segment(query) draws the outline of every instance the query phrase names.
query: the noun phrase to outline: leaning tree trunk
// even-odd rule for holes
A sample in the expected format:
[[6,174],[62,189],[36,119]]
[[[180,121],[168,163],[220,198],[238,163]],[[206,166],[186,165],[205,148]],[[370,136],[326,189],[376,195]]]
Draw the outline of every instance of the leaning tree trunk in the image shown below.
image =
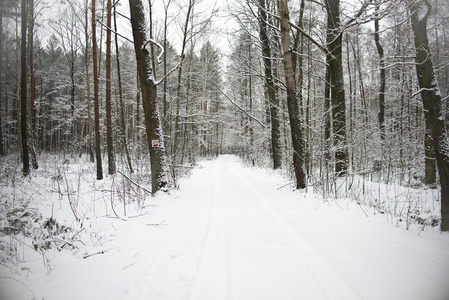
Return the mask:
[[282,160],[281,145],[280,123],[278,110],[279,104],[279,100],[276,95],[276,89],[273,78],[272,71],[271,52],[268,35],[267,15],[264,10],[265,4],[265,0],[259,0],[259,18],[260,16],[259,25],[260,26],[259,33],[262,46],[262,51],[265,75],[265,93],[269,100],[270,105],[269,108],[269,112],[271,124],[271,143],[273,159],[273,168],[277,169],[281,167]]
[[442,102],[441,95],[436,78],[432,61],[430,58],[431,54],[427,34],[427,20],[430,14],[432,7],[428,0],[422,0],[411,3],[410,7],[412,28],[414,33],[414,38],[416,50],[416,70],[422,98],[424,110],[428,112],[425,114],[426,122],[430,127],[433,140],[436,160],[441,187],[441,231],[449,231],[449,139],[447,135],[442,112]]
[[[145,12],[141,0],[129,0],[131,23],[134,41],[134,45],[140,83],[145,120],[147,139],[150,152],[151,171],[152,181],[152,194],[162,189],[165,189],[168,183],[168,167],[164,149],[164,144],[159,112],[157,102],[157,91],[152,63],[152,58],[149,51],[144,46],[148,42],[145,31],[146,26],[145,21]],[[156,142],[159,145],[155,146]]]
[[306,177],[304,163],[304,144],[296,95],[296,83],[294,74],[291,49],[290,48],[291,44],[289,18],[289,13],[287,4],[287,0],[279,0],[279,11],[281,23],[281,36],[284,61],[284,69],[287,91],[287,103],[290,123],[293,149],[293,162],[296,179],[296,189],[304,189],[306,185]]
[[30,171],[29,166],[29,159],[27,125],[27,76],[26,55],[27,49],[26,45],[27,19],[27,0],[22,0],[21,6],[22,12],[21,17],[22,23],[21,27],[22,31],[21,46],[21,107],[21,133],[22,155],[22,159],[23,167],[22,171],[24,176],[28,176]]

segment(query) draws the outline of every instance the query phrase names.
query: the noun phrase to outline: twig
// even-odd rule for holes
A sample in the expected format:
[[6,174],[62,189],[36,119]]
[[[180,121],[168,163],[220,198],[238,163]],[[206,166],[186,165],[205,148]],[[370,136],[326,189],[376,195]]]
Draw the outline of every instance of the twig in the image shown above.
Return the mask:
[[105,254],[108,250],[103,250],[101,251],[100,251],[89,254],[84,255],[83,258],[84,259],[88,258],[92,256],[101,254]]
[[286,186],[290,185],[296,182],[293,181],[288,183],[284,185],[283,185],[280,187],[275,190],[279,190]]
[[158,226],[162,225],[165,221],[164,219],[162,222],[153,224],[145,224],[148,226]]
[[117,172],[123,176],[127,179],[133,184],[140,188],[146,192],[150,194],[152,194],[149,190],[143,187],[137,183],[135,182],[127,176],[120,171],[118,170]]
[[144,214],[141,214],[133,216],[128,216],[128,218],[135,218],[140,217],[148,214],[146,213],[142,213]]

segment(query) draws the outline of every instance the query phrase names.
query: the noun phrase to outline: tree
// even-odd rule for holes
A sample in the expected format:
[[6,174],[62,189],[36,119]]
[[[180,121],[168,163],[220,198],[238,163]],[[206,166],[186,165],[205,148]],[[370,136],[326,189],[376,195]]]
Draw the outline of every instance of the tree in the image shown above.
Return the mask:
[[106,47],[106,110],[107,132],[107,141],[108,163],[108,174],[112,175],[116,173],[116,167],[114,149],[113,135],[112,128],[112,109],[111,100],[112,96],[111,87],[111,41],[112,11],[112,0],[107,0],[107,24]]
[[27,118],[27,68],[26,64],[27,52],[26,36],[27,30],[27,0],[22,0],[21,7],[22,10],[21,15],[21,26],[22,30],[21,45],[21,106],[21,133],[22,155],[23,169],[22,171],[24,176],[28,176],[30,171],[29,168],[29,160],[28,141]]
[[262,46],[262,52],[265,76],[265,94],[269,101],[269,110],[271,126],[271,145],[273,164],[273,168],[277,169],[281,167],[282,160],[280,135],[279,106],[279,100],[276,94],[276,88],[274,83],[271,59],[271,54],[270,43],[268,35],[268,24],[267,15],[264,10],[265,6],[265,0],[259,0],[259,34]]
[[158,190],[165,189],[168,184],[168,167],[164,149],[164,141],[157,100],[157,84],[153,67],[152,58],[145,46],[154,41],[147,39],[145,30],[146,26],[145,17],[145,12],[141,0],[129,0],[132,31],[134,40],[134,46],[137,64],[139,78],[142,95],[142,102],[144,111],[147,139],[150,155],[152,186],[152,194],[156,193]]
[[129,170],[130,174],[134,172],[132,165],[131,159],[128,148],[128,143],[126,135],[127,135],[126,130],[126,124],[125,119],[123,95],[122,86],[121,72],[120,65],[120,60],[117,29],[116,10],[116,4],[114,7],[114,15],[113,13],[114,19],[115,41],[116,53],[117,75],[120,106],[120,115],[122,134],[123,141],[125,153],[128,165]]
[[96,29],[96,17],[95,0],[92,0],[92,41],[93,63],[94,95],[95,127],[95,140],[96,148],[95,146],[96,158],[97,180],[102,180],[103,178],[101,150],[100,121],[99,104],[99,81],[97,55]]
[[28,0],[28,10],[27,14],[28,20],[27,19],[28,27],[28,39],[27,43],[28,51],[27,63],[29,83],[29,88],[28,90],[29,94],[28,117],[28,137],[29,149],[32,161],[32,165],[33,169],[38,169],[38,165],[35,147],[35,136],[36,118],[35,107],[36,89],[35,85],[34,62],[34,24],[35,20],[34,11],[34,0]]
[[386,78],[385,67],[384,54],[384,50],[380,41],[379,11],[379,4],[377,4],[375,9],[374,22],[375,29],[374,34],[374,38],[377,50],[379,56],[380,74],[380,81],[378,98],[379,104],[378,122],[379,122],[381,140],[384,141],[385,139],[385,96]]
[[284,69],[287,92],[287,104],[290,123],[291,133],[293,148],[293,163],[296,179],[296,189],[304,189],[306,185],[306,178],[304,160],[304,144],[298,106],[296,96],[296,82],[294,74],[291,49],[291,45],[289,17],[289,12],[286,0],[280,0],[278,1],[281,25],[281,35],[284,63]]
[[325,0],[325,4],[327,13],[327,34],[326,38],[328,55],[327,60],[329,76],[331,107],[332,116],[333,138],[333,145],[335,148],[335,173],[339,176],[346,174],[347,170],[348,157],[348,153],[346,137],[346,114],[345,95],[342,62],[342,33],[340,21],[340,0]]
[[433,141],[438,171],[441,187],[441,215],[442,219],[441,226],[441,231],[449,231],[449,138],[447,134],[442,107],[442,99],[434,69],[430,51],[427,33],[427,20],[431,12],[432,6],[428,0],[419,0],[410,2],[410,15],[416,51],[416,72],[420,88],[420,92],[424,109],[426,112],[425,117],[430,127]]

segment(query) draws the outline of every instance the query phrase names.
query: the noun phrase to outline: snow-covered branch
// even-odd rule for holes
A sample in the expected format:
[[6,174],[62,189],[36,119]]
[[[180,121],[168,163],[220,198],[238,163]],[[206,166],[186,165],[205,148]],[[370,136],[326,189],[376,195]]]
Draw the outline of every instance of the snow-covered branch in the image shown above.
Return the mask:
[[158,42],[157,41],[150,38],[143,44],[142,49],[145,49],[148,44],[150,43],[154,44],[159,47],[161,51],[158,56],[157,59],[157,61],[159,64],[162,63],[162,57],[165,51],[164,50],[163,46]]
[[181,59],[177,66],[173,68],[159,80],[158,81],[154,81],[154,83],[156,86],[160,84],[162,82],[169,76],[174,72],[179,69],[179,68],[182,64],[184,59],[185,59],[185,55],[184,54],[181,58]]

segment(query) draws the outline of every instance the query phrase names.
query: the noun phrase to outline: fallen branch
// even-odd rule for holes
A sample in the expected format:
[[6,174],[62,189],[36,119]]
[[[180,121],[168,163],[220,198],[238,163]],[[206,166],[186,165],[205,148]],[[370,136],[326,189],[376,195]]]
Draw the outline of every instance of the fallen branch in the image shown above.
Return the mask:
[[100,251],[89,254],[84,255],[83,258],[84,259],[88,258],[92,256],[101,254],[105,254],[108,250],[103,250],[101,251]]

